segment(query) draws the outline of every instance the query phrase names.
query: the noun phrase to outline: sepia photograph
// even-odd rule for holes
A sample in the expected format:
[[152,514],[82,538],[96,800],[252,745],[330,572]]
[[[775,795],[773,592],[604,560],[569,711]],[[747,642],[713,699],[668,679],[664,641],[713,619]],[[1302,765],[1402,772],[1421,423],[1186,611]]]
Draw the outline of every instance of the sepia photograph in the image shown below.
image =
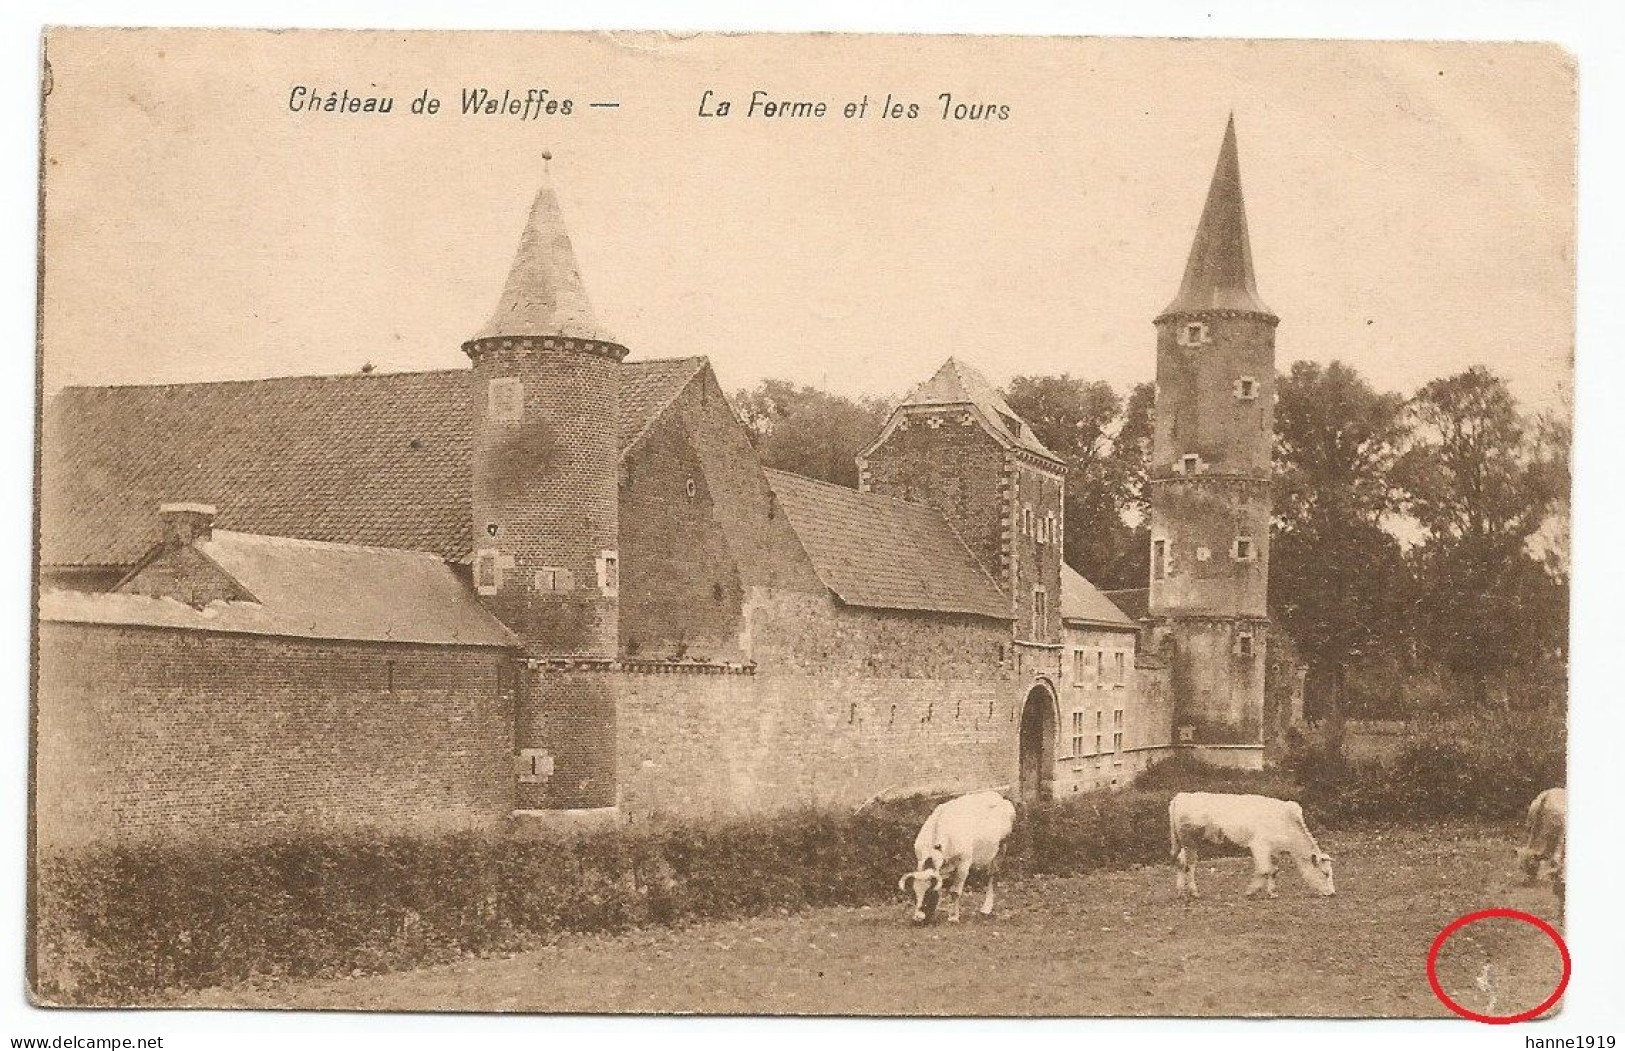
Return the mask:
[[1062,37],[59,28],[42,39],[37,469],[29,797],[27,996],[36,1007],[546,1014],[1441,1019],[1459,1027],[1558,1016],[1574,962],[1565,938],[1576,250],[1577,61],[1544,43]]

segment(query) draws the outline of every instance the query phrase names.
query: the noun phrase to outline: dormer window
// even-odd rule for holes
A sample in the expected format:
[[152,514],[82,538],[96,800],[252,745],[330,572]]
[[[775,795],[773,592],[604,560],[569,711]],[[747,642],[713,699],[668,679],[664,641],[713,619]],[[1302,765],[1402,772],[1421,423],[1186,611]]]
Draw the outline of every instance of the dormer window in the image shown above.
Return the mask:
[[1181,457],[1180,464],[1180,473],[1190,476],[1196,475],[1200,471],[1201,465],[1201,457],[1197,454],[1186,454]]
[[1178,337],[1178,343],[1185,346],[1199,346],[1210,342],[1210,337],[1206,324],[1201,322],[1190,322],[1182,325]]
[[1236,380],[1234,389],[1236,397],[1241,400],[1255,400],[1258,396],[1258,385],[1256,379],[1250,376],[1243,376]]

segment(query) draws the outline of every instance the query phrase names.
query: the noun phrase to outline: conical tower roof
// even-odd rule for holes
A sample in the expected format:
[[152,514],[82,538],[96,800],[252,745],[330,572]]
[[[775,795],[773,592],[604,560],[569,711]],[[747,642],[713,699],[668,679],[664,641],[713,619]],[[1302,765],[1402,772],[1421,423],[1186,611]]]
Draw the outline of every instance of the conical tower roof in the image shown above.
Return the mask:
[[1217,310],[1249,312],[1274,316],[1258,297],[1242,192],[1234,119],[1232,115],[1227,125],[1218,160],[1178,295],[1162,313],[1167,314]]
[[475,338],[552,336],[592,340],[613,344],[617,342],[597,321],[583,285],[571,244],[550,178],[546,172],[533,204],[497,308]]

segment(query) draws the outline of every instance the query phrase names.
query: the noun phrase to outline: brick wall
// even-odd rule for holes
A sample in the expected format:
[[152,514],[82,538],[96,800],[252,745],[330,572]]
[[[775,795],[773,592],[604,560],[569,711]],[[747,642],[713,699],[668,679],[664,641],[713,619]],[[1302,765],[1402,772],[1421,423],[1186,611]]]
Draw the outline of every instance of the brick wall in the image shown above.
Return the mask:
[[931,506],[941,513],[1001,588],[1008,589],[1006,530],[1006,452],[966,408],[930,412],[907,412],[885,442],[870,453],[863,465],[863,489]]
[[620,476],[622,557],[621,632],[623,655],[640,659],[691,658],[728,662],[745,659],[748,646],[743,602],[748,588],[776,588],[818,595],[825,591],[785,516],[780,511],[747,438],[708,367],[702,370],[654,425],[622,458]]
[[517,805],[523,809],[576,809],[614,806],[616,790],[615,744],[617,728],[617,690],[619,676],[608,670],[610,663],[599,664],[543,664],[526,675],[516,733],[518,748],[542,748],[554,768],[541,782],[517,784]]
[[[1009,583],[1004,585],[1014,593],[1017,637],[1047,645],[1061,642],[1062,627],[1059,615],[1062,537],[1064,525],[1064,484],[1061,475],[1011,454],[1007,467],[1007,485],[1009,493]],[[1035,591],[1044,591],[1047,615],[1042,626],[1037,621]]]
[[512,807],[511,700],[498,695],[499,651],[476,648],[310,641],[150,628],[44,622],[40,623],[36,811],[41,844],[46,847],[97,838],[173,835],[243,836],[295,828],[391,827],[421,830],[484,823],[504,818]]
[[[601,551],[618,551],[617,435],[620,348],[589,341],[548,338],[476,340],[464,345],[473,362],[472,532],[477,566],[480,552],[494,552],[501,560],[499,587],[481,600],[535,653],[615,655],[618,638],[616,599],[599,588],[598,561]],[[510,422],[492,419],[492,380],[519,381],[517,416]],[[537,572],[546,568],[568,570],[572,582],[567,591],[538,587]]]

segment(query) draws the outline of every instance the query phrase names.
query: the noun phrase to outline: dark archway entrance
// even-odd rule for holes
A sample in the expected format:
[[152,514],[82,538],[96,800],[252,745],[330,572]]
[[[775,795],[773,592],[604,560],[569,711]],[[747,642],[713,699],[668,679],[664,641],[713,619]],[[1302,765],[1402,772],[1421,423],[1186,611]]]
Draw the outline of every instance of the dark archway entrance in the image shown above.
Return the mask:
[[1023,802],[1042,802],[1052,798],[1057,734],[1055,697],[1048,686],[1040,682],[1029,691],[1022,712],[1019,746],[1020,795]]

